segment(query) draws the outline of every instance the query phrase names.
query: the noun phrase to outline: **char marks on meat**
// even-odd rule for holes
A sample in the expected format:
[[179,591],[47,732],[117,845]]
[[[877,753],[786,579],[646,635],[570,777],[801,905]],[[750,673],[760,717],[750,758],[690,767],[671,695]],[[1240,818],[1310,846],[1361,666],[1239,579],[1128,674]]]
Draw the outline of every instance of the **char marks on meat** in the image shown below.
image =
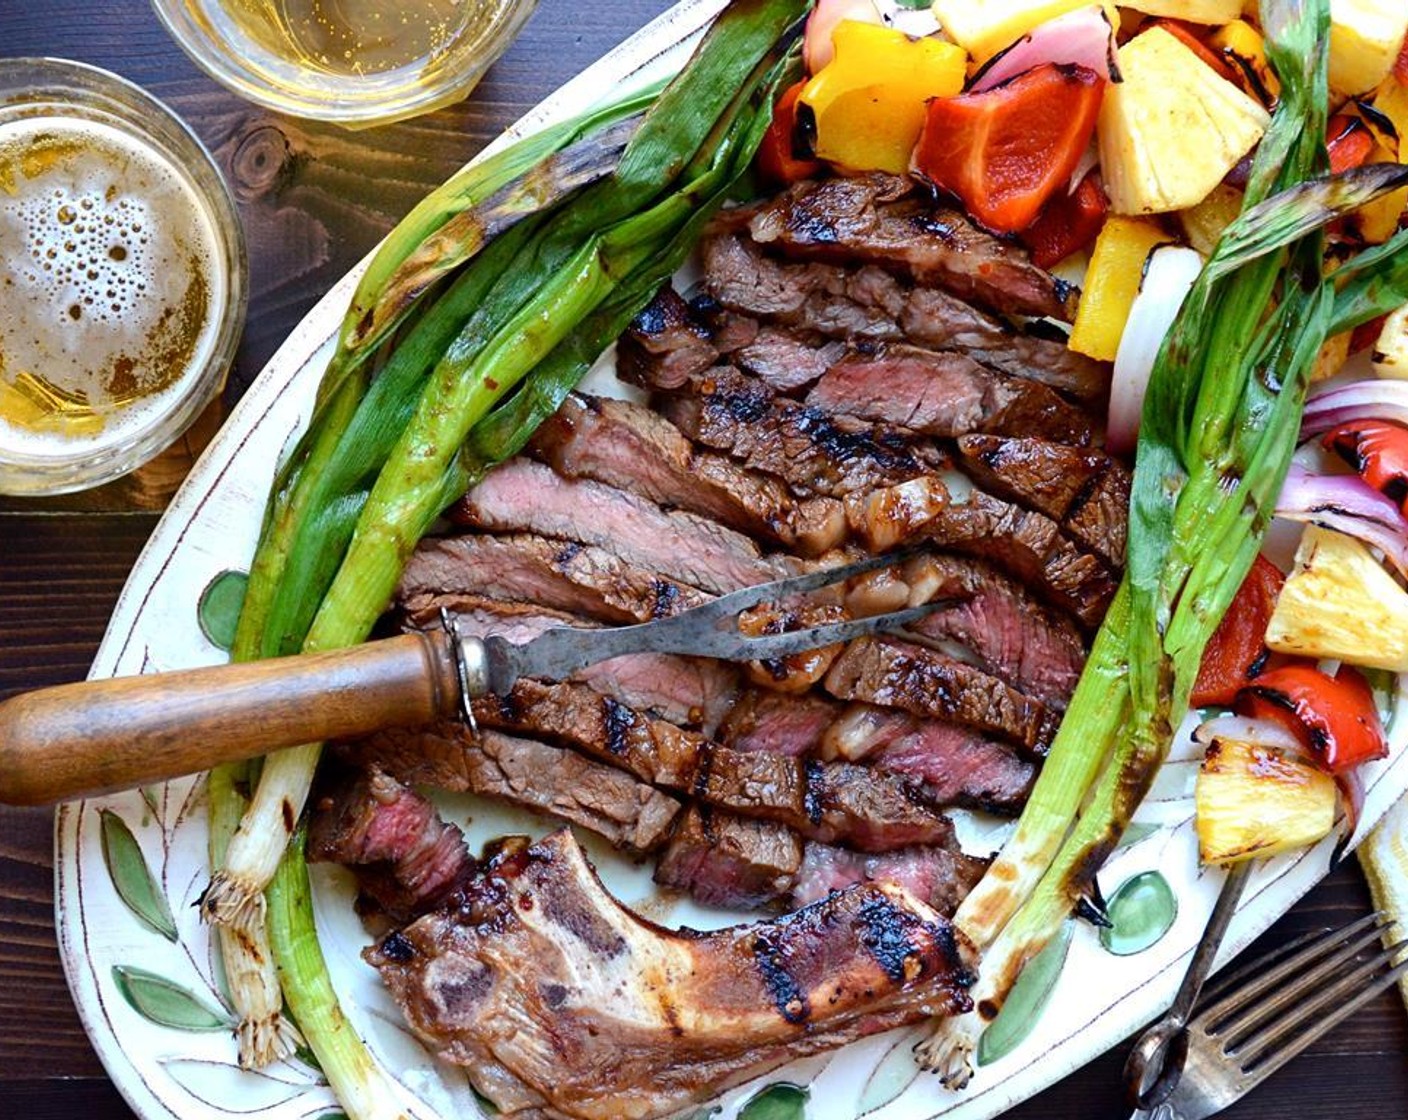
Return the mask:
[[807,555],[818,555],[839,543],[845,531],[843,511],[833,499],[819,498],[799,503],[779,479],[744,469],[722,455],[697,451],[674,426],[650,408],[620,400],[572,393],[536,433],[529,448],[566,479],[588,479],[634,493],[666,507],[690,511]]
[[311,803],[307,848],[309,860],[335,862],[354,869],[360,890],[394,921],[403,924],[448,902],[472,877],[477,869],[459,827],[442,821],[433,804],[389,775],[375,769],[357,774],[335,766],[321,769]]
[[877,173],[796,183],[785,192],[745,210],[726,212],[719,221],[735,229],[745,221],[753,239],[793,257],[845,264],[872,264],[897,272],[919,284],[939,287],[1004,313],[1072,319],[1074,314],[1076,291],[1030,262],[1023,248],[982,231],[961,212],[937,207],[921,196],[910,178]]
[[712,906],[748,909],[772,905],[788,898],[802,863],[802,841],[796,832],[781,823],[740,816],[705,805],[690,805],[681,816],[657,865],[654,877],[658,884],[687,892],[697,901]]
[[1059,715],[1037,701],[1011,688],[999,679],[928,648],[888,638],[868,638],[854,641],[833,665],[823,685],[837,699],[894,707],[930,719],[955,722],[982,732],[1003,738],[1036,755],[1044,754],[1059,723]]
[[1124,563],[1131,478],[1125,466],[1101,451],[1066,446],[1043,438],[1000,438],[994,435],[970,434],[961,436],[956,443],[962,466],[976,481],[995,494],[1023,504],[1055,520],[1075,542],[1091,550],[1116,570]]
[[450,516],[462,525],[493,532],[529,532],[608,549],[627,563],[711,593],[724,593],[793,574],[796,566],[781,558],[763,556],[754,541],[705,517],[682,511],[668,511],[640,496],[595,482],[566,479],[545,465],[515,458],[492,470],[455,505]]
[[339,756],[364,767],[377,767],[405,783],[496,797],[506,802],[545,813],[588,829],[628,852],[649,853],[665,844],[681,804],[674,798],[616,768],[592,761],[581,754],[537,741],[486,730],[477,735],[460,721],[444,721],[422,728],[385,730],[365,739],[339,744]]
[[699,590],[629,563],[606,549],[527,534],[496,536],[474,534],[423,540],[413,552],[404,571],[398,593],[402,600],[443,593],[459,593],[533,604],[611,623],[646,622],[670,616],[707,601],[708,596]]
[[971,1007],[957,935],[940,915],[902,888],[884,882],[851,887],[787,917],[706,933],[675,933],[639,919],[606,892],[570,835],[561,831],[524,850],[501,856],[474,885],[461,910],[427,915],[367,951],[417,1035],[441,1058],[466,1067],[473,1083],[505,1112],[579,1120],[645,1120],[669,1115],[787,1060],[939,1013],[961,1013]]

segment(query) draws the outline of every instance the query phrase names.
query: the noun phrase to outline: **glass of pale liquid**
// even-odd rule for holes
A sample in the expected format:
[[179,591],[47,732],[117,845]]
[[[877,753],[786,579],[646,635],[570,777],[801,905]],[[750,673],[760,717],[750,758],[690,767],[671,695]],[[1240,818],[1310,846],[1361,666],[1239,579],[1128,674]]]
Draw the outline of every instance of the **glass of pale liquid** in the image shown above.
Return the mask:
[[163,104],[117,76],[76,62],[0,58],[0,494],[53,494],[85,488],[119,477],[156,455],[180,435],[221,390],[232,361],[245,314],[247,269],[243,237],[232,199],[214,163],[193,133]]
[[357,127],[387,123],[436,109],[465,97],[514,38],[536,6],[536,0],[153,0],[154,9],[182,48],[213,78],[255,103],[291,115]]

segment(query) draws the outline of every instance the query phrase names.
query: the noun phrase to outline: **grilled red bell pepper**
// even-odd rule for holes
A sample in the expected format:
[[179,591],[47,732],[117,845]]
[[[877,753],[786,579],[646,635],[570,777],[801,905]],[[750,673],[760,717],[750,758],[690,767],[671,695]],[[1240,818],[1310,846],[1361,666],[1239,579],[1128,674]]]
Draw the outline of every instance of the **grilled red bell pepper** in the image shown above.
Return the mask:
[[987,91],[931,100],[912,160],[913,169],[936,186],[961,198],[972,216],[995,232],[1012,233],[1028,228],[1051,197],[1066,188],[1093,134],[1106,81],[1089,69],[1074,65],[1044,64]]
[[801,80],[785,90],[775,104],[771,122],[760,144],[756,158],[759,175],[770,185],[782,186],[817,175],[822,167],[820,162],[798,156],[796,144],[797,124],[797,99],[807,81]]
[[1338,453],[1361,477],[1367,484],[1397,504],[1408,516],[1408,429],[1386,421],[1363,420],[1345,422],[1323,436],[1323,446]]
[[1292,664],[1265,672],[1240,693],[1237,703],[1237,713],[1253,718],[1273,720],[1288,729],[1332,772],[1341,772],[1367,761],[1385,757],[1388,752],[1386,737],[1370,687],[1361,672],[1344,664],[1333,678],[1310,664]]
[[1083,179],[1075,191],[1070,193],[1057,192],[1044,207],[1036,221],[1020,235],[1020,240],[1028,247],[1031,261],[1041,268],[1048,269],[1068,256],[1092,244],[1104,223],[1109,204],[1098,171],[1091,170]]
[[1363,119],[1345,114],[1335,114],[1327,124],[1327,147],[1331,173],[1338,173],[1359,166],[1367,162],[1375,146],[1375,137]]
[[1380,315],[1353,328],[1351,336],[1350,353],[1354,354],[1363,351],[1376,343],[1383,329],[1388,315]]
[[1267,669],[1271,654],[1265,643],[1265,634],[1285,577],[1279,569],[1262,555],[1258,556],[1205,649],[1199,672],[1190,697],[1192,706],[1231,706],[1240,691]]

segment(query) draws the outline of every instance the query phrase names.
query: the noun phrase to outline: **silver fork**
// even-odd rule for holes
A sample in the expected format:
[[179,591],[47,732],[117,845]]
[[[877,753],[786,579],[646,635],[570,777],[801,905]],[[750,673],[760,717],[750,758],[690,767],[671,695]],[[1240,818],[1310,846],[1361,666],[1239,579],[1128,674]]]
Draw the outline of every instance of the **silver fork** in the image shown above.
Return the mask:
[[1392,960],[1408,947],[1408,940],[1370,950],[1392,926],[1381,914],[1371,914],[1340,929],[1308,933],[1223,977],[1204,994],[1176,1047],[1182,1060],[1181,1076],[1167,1098],[1153,1107],[1137,1110],[1130,1120],[1201,1120],[1228,1107],[1408,972],[1408,958],[1394,967]]

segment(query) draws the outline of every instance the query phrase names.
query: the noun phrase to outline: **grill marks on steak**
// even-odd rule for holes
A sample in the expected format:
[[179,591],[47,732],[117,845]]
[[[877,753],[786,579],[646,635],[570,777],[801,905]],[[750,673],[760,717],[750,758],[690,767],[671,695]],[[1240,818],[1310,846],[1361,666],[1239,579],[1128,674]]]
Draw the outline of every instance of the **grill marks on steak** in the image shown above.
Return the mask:
[[980,731],[1007,739],[1032,754],[1043,755],[1059,723],[1059,714],[977,669],[923,647],[886,638],[869,638],[853,641],[833,665],[823,684],[827,691],[839,699],[865,702],[899,709],[933,720],[957,722]]
[[415,1031],[439,1057],[467,1067],[474,1085],[506,1110],[536,1104],[539,1115],[591,1120],[645,1120],[668,1115],[785,1061],[932,1014],[961,1012],[971,1007],[957,936],[941,916],[902,888],[883,883],[852,887],[792,915],[708,933],[672,933],[635,916],[606,892],[570,835],[563,831],[495,861],[473,885],[462,912],[432,914],[383,940],[368,953]]
[[808,555],[817,556],[838,544],[845,532],[844,512],[835,500],[822,498],[799,502],[779,479],[744,469],[722,455],[697,451],[673,425],[649,408],[621,400],[572,393],[535,434],[530,449],[564,478],[592,480],[635,493],[665,507],[686,510]]
[[1113,568],[1123,567],[1131,480],[1127,468],[1103,452],[1066,446],[1038,438],[1000,438],[994,435],[968,434],[956,440],[962,468],[986,489],[1027,506],[1057,521],[1073,540],[1094,552]]
[[676,799],[614,767],[599,764],[575,752],[541,742],[488,730],[478,734],[460,721],[443,721],[419,729],[389,729],[365,739],[339,745],[339,756],[363,766],[376,766],[403,782],[494,797],[580,825],[630,853],[646,854],[664,845],[681,805]]
[[607,549],[627,563],[712,593],[724,593],[792,574],[797,566],[782,558],[764,557],[751,539],[706,518],[682,511],[666,511],[644,498],[597,482],[565,479],[546,465],[516,458],[498,466],[456,504],[450,516],[462,525],[493,532],[531,532]]
[[908,178],[876,173],[867,175],[798,182],[783,193],[743,211],[726,212],[720,223],[736,227],[745,221],[754,240],[796,257],[829,262],[874,264],[899,273],[921,284],[936,286],[1005,313],[1073,319],[1076,291],[1029,261],[1024,249],[984,232],[959,211],[937,207],[917,196],[914,182]]
[[309,860],[339,863],[354,869],[360,890],[394,921],[403,924],[446,903],[466,885],[477,869],[460,828],[442,821],[433,805],[414,791],[376,768],[358,775],[339,768],[323,768],[312,803],[307,846]]
[[803,844],[799,836],[784,824],[740,816],[705,805],[690,805],[681,816],[655,870],[654,881],[664,886],[684,891],[703,904],[722,907],[759,908],[783,901],[791,892],[803,859]]

